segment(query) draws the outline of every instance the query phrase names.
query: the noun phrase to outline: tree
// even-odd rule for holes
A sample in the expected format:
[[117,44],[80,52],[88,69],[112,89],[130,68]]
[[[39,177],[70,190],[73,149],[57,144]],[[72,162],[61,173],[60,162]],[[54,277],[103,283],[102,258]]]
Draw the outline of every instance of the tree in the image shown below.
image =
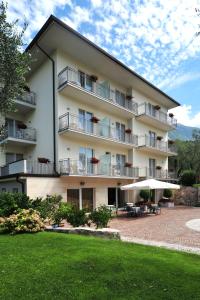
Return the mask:
[[26,85],[26,81],[25,77],[29,69],[30,55],[25,52],[21,52],[23,45],[22,37],[26,28],[27,27],[25,23],[21,32],[18,32],[17,29],[18,20],[12,23],[8,23],[6,13],[7,9],[7,5],[2,2],[0,4],[0,115],[3,115],[13,110],[14,110],[14,99],[23,93],[23,89]]

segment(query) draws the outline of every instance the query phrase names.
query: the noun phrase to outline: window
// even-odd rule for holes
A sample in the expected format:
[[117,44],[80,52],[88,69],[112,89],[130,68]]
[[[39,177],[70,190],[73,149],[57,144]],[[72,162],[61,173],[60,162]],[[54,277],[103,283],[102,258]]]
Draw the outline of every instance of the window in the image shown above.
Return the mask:
[[83,173],[89,174],[93,174],[93,164],[91,163],[91,159],[94,155],[94,150],[90,148],[88,148],[80,147],[79,151],[79,155],[80,171],[82,170]]
[[94,192],[93,188],[82,188],[78,189],[67,189],[67,202],[73,206],[79,209],[85,209],[88,211],[92,211],[93,209],[93,196]]
[[18,193],[18,188],[13,188],[12,191],[14,193]]
[[67,189],[67,202],[73,206],[79,209],[79,189]]
[[116,138],[120,140],[121,141],[125,142],[125,125],[118,122],[116,122]]
[[79,128],[89,133],[93,133],[93,122],[92,124],[91,119],[93,115],[92,113],[85,111],[81,109],[79,109]]
[[2,192],[6,192],[6,188],[2,188],[1,190]]
[[91,76],[84,73],[85,72],[79,71],[78,70],[78,74],[79,82],[82,88],[83,87],[85,89],[90,90],[88,91],[92,91],[93,87],[92,88],[92,83]]
[[8,153],[7,151],[6,156],[6,164],[8,164],[16,161],[23,160],[23,154],[18,154],[20,153],[14,154],[16,153]]
[[147,114],[152,115],[150,116],[156,117],[156,111],[155,106],[150,103],[148,103],[147,106]]
[[125,98],[126,98],[124,93],[117,90],[115,92],[116,98],[116,102],[120,105],[124,107],[125,107]]
[[156,146],[156,133],[155,132],[149,131],[149,146],[154,147]]

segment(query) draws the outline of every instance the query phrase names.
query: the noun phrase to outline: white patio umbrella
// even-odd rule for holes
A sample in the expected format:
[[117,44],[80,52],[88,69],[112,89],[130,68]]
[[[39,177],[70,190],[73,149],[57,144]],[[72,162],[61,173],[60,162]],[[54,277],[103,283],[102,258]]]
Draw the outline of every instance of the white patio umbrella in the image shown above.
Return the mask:
[[145,180],[138,182],[122,186],[121,187],[122,190],[136,190],[147,189],[151,190],[162,189],[180,189],[180,185],[169,183],[153,179],[147,179],[149,180]]

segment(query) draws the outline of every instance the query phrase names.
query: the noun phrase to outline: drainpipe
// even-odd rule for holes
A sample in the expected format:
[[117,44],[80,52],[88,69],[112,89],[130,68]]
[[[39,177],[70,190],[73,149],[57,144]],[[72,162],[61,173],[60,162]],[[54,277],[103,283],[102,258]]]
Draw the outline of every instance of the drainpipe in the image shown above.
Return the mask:
[[36,45],[40,50],[52,63],[52,80],[53,86],[52,84],[53,94],[53,152],[54,160],[53,165],[54,173],[57,174],[56,161],[56,132],[55,115],[55,62],[52,58],[44,49],[39,46],[37,42],[36,41]]
[[25,185],[24,181],[19,180],[19,176],[16,177],[16,182],[17,182],[21,184],[22,192],[23,193],[25,193]]

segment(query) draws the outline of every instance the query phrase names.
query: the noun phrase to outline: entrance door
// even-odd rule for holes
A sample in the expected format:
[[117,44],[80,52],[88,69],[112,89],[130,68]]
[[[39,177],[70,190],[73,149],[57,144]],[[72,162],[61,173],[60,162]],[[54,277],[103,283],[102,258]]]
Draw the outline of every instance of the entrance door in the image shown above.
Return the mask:
[[125,206],[125,191],[120,189],[121,188],[108,188],[108,205],[113,205],[117,208],[121,208]]
[[88,211],[92,211],[93,209],[93,188],[84,188],[80,189],[82,190],[82,208],[87,210]]

